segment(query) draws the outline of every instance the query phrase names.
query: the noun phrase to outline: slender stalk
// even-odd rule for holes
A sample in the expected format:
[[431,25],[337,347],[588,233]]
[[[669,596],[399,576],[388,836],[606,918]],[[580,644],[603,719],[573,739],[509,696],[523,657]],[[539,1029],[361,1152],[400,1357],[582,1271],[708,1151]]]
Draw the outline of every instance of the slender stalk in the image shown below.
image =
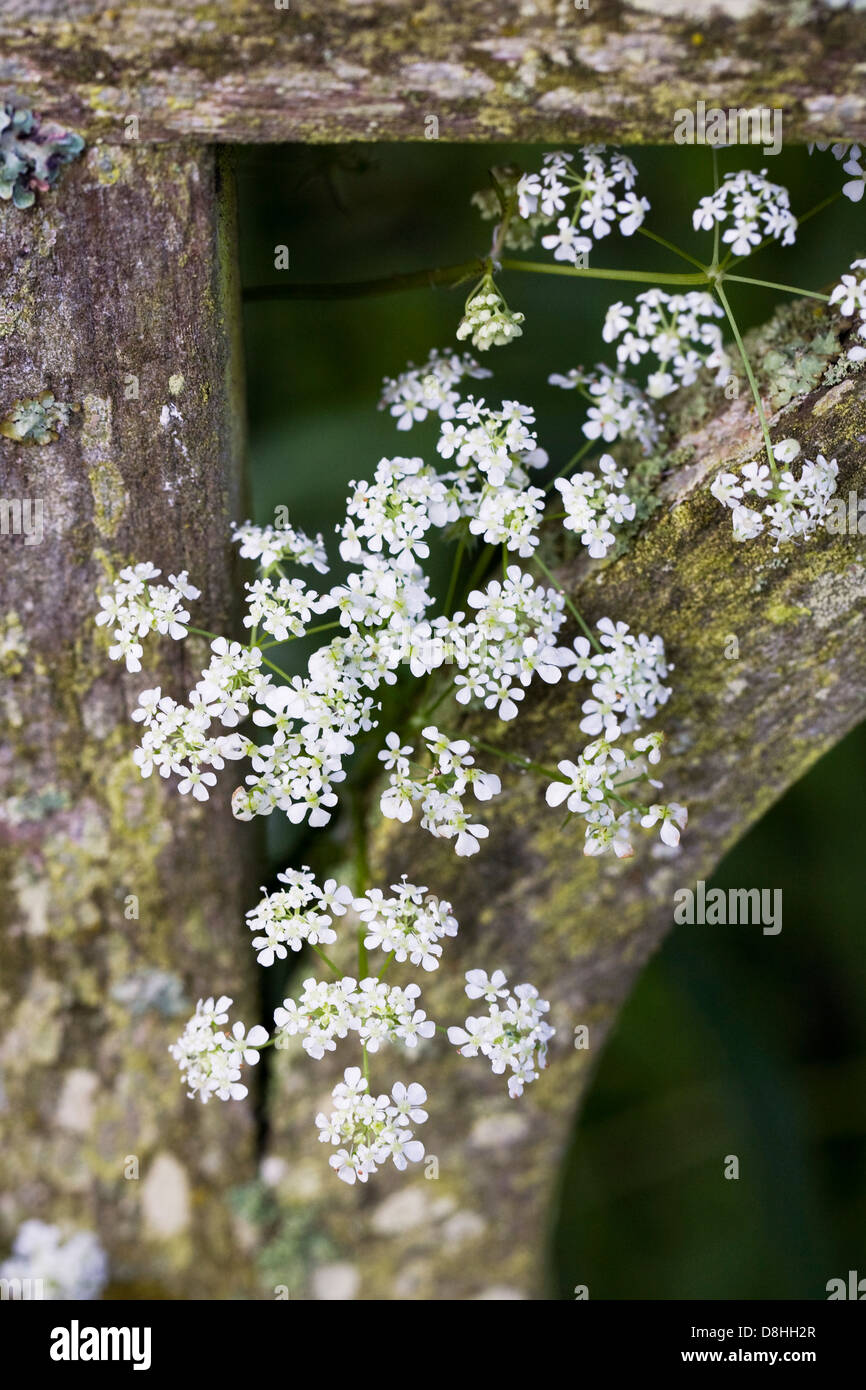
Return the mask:
[[452,288],[478,274],[484,263],[479,258],[441,268],[428,268],[417,272],[399,273],[367,280],[330,283],[286,284],[265,285],[249,287],[243,291],[243,299],[248,302],[288,300],[337,300],[376,296],[418,289],[433,288],[440,285]]
[[726,274],[723,279],[730,281],[768,288],[818,300],[829,303],[829,296],[818,292],[814,292],[806,289],[755,278]]
[[602,648],[596,637],[579,612],[564,589],[559,583],[549,569],[535,552],[532,558],[555,588],[563,595],[566,605],[579,624],[591,644],[598,653],[602,653]]
[[466,546],[466,539],[465,534],[460,537],[453,564],[444,608],[445,616],[452,617],[453,604],[461,565]]
[[703,274],[703,278],[706,279],[706,268],[702,262],[682,250],[669,241],[643,227],[636,229],[643,236],[666,248],[679,258],[697,267]]
[[477,740],[473,740],[473,746],[478,750],[533,771],[537,772],[546,777],[561,781],[561,776],[558,772],[515,754],[507,752]]
[[219,635],[211,632],[193,627],[188,627],[187,631],[190,634],[202,636],[211,640],[218,640]]
[[381,980],[390,966],[394,959],[396,954],[396,950],[392,950],[387,959],[382,966],[377,975],[377,979]]
[[316,945],[309,943],[313,951],[333,970],[336,975],[340,976],[342,972],[338,968],[322,950]]
[[288,682],[292,681],[290,675],[280,667],[273,663],[267,658],[262,655],[262,663],[281,677]]
[[573,278],[584,278],[652,284],[695,285],[708,283],[707,271],[702,268],[701,273],[685,274],[572,267],[558,264],[502,259],[501,264],[502,270],[565,276]]
[[[718,265],[720,227],[719,221],[714,219],[713,244],[713,267]],[[718,154],[715,145],[712,149],[713,180],[714,194],[718,191],[719,184],[718,171]]]
[[733,332],[757,409],[771,471],[774,477],[777,473],[769,430],[755,376],[737,324],[721,284],[716,282],[715,291],[724,309]]
[[585,455],[593,446],[595,441],[587,439],[575,453],[567,462],[560,471],[548,484],[545,490],[546,495],[552,491],[558,478],[564,477]]

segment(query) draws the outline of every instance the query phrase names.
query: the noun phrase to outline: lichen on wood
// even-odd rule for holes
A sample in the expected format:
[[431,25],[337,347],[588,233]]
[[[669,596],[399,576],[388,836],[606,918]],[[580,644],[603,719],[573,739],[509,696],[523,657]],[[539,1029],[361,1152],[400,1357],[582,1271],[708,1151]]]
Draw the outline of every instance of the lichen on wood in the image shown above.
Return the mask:
[[39,107],[92,140],[149,142],[181,138],[233,142],[425,139],[429,114],[437,115],[438,137],[445,140],[666,142],[674,139],[675,113],[705,99],[722,108],[781,108],[786,141],[866,137],[866,107],[862,79],[866,15],[861,11],[783,0],[665,0],[592,0],[580,6],[569,0],[334,0],[236,0],[231,6],[186,0],[130,0],[121,6],[99,2],[70,9],[65,0],[33,0],[24,8],[6,5],[0,18],[5,77],[19,100]]
[[[205,807],[178,798],[158,777],[144,782],[132,764],[129,713],[142,686],[158,684],[184,699],[190,681],[188,658],[177,644],[158,640],[139,678],[108,661],[106,635],[93,624],[97,592],[122,565],[147,558],[167,570],[189,569],[205,593],[196,616],[204,627],[228,627],[234,600],[227,523],[238,511],[242,412],[238,412],[238,306],[232,226],[221,165],[212,151],[166,148],[91,152],[67,173],[61,196],[22,213],[0,205],[0,276],[16,316],[0,343],[4,408],[49,391],[82,407],[72,423],[35,449],[0,437],[0,496],[41,500],[44,522],[41,545],[9,533],[0,537],[2,721],[0,840],[0,1123],[4,1173],[0,1239],[5,1253],[20,1221],[34,1216],[96,1231],[112,1259],[108,1297],[235,1297],[250,1287],[242,1224],[233,1213],[229,1194],[255,1172],[251,1107],[194,1106],[187,1098],[167,1049],[200,993],[228,988],[247,1018],[254,1007],[242,936],[250,834],[238,833],[224,796]],[[168,402],[176,405],[168,428],[160,420]]]

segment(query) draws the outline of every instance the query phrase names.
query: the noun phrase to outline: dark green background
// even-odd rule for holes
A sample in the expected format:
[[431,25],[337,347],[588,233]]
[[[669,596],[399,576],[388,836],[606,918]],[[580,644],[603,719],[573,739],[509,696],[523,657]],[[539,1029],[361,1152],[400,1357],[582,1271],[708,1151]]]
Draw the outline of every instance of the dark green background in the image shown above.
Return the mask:
[[[785,926],[774,938],[753,927],[678,927],[645,973],[604,1055],[562,1179],[553,1247],[555,1292],[570,1299],[575,1284],[588,1284],[591,1298],[824,1298],[826,1281],[853,1268],[866,1275],[866,972],[862,967],[863,799],[866,729],[860,729],[818,765],[721,865],[715,885],[782,888]],[[256,520],[270,521],[275,505],[287,504],[297,525],[332,534],[350,478],[368,476],[380,456],[432,450],[435,433],[430,423],[403,435],[375,408],[382,377],[453,343],[465,288],[342,301],[255,303],[245,313],[253,502]],[[236,153],[244,284],[351,280],[461,261],[487,251],[491,229],[468,204],[491,164],[539,165],[540,149],[444,144],[358,148],[264,147]],[[486,356],[496,376],[477,393],[528,400],[537,410],[542,442],[556,461],[564,462],[581,440],[576,397],[546,386],[547,374],[613,357],[599,336],[604,309],[614,298],[632,299],[630,286],[512,274],[501,282],[511,305],[527,313],[523,338]],[[632,151],[653,210],[646,225],[700,257],[709,258],[711,237],[691,230],[690,210],[711,187],[711,157],[707,149],[675,148]],[[841,201],[803,228],[796,247],[762,252],[743,273],[823,289],[866,247],[862,209]],[[769,160],[750,150],[721,151],[721,170],[768,165],[769,176],[790,188],[793,209],[800,213],[840,186],[844,176],[832,156],[792,148]],[[613,234],[598,245],[593,265],[686,269],[661,247]],[[731,286],[730,297],[742,329],[766,319],[776,302],[774,292]],[[739,1156],[740,1180],[723,1179],[727,1154]],[[277,245],[289,247],[290,270],[273,269]],[[271,846],[278,855],[291,845],[277,833]]]

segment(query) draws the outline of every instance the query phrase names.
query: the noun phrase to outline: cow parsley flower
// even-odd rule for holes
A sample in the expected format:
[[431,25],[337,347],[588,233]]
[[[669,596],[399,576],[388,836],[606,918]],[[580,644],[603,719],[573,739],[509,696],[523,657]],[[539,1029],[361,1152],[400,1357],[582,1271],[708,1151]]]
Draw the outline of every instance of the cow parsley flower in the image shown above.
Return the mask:
[[65,1235],[59,1226],[36,1219],[23,1221],[17,1232],[11,1254],[0,1266],[0,1279],[27,1281],[30,1287],[35,1283],[40,1292],[34,1296],[53,1301],[92,1301],[99,1298],[108,1279],[108,1258],[97,1237],[91,1231],[79,1231]]
[[794,243],[798,220],[791,214],[788,190],[768,180],[765,169],[758,174],[748,170],[727,174],[716,192],[703,198],[693,214],[694,229],[710,230],[716,225],[729,224],[722,233],[722,240],[736,256],[747,256],[766,240],[778,240],[784,247]]
[[633,190],[637,175],[636,167],[628,156],[601,146],[586,146],[579,153],[579,165],[571,154],[556,152],[544,155],[541,171],[522,175],[517,184],[519,218],[532,222],[533,227],[556,225],[556,231],[542,238],[542,247],[554,251],[554,259],[575,264],[593,249],[594,242],[607,236],[616,225],[622,235],[630,236],[640,227],[650,206],[647,198],[638,198]]
[[830,304],[838,304],[840,313],[846,318],[860,318],[855,330],[857,337],[865,341],[850,347],[847,354],[849,360],[857,362],[866,360],[866,259],[858,259],[851,263],[850,272],[842,275],[840,281],[831,292]]
[[702,368],[716,369],[715,385],[725,385],[730,373],[730,361],[723,347],[721,330],[713,320],[724,316],[724,311],[709,293],[701,291],[673,295],[659,289],[652,289],[636,296],[637,310],[618,301],[609,307],[601,334],[606,342],[617,342],[616,352],[619,363],[637,365],[649,354],[656,358],[659,369],[648,374],[645,391],[651,399],[660,399],[680,387],[693,384]]
[[188,1022],[181,1037],[169,1048],[188,1087],[189,1097],[197,1095],[204,1104],[214,1095],[221,1100],[242,1099],[248,1094],[247,1086],[241,1082],[242,1067],[255,1065],[259,1059],[259,1049],[269,1041],[267,1031],[258,1025],[247,1033],[242,1022],[236,1022],[228,1034],[224,1030],[232,1000],[226,996],[198,1001],[196,1012]]
[[487,378],[492,374],[468,354],[446,353],[433,349],[424,364],[419,367],[410,364],[406,371],[395,378],[385,379],[378,409],[389,408],[399,430],[409,430],[415,423],[425,420],[430,413],[444,420],[452,419],[460,399],[459,392],[455,389],[466,376],[475,379]]
[[368,1083],[358,1067],[345,1069],[343,1082],[337,1084],[332,1091],[334,1108],[329,1116],[320,1111],[316,1118],[320,1141],[339,1148],[329,1161],[340,1179],[350,1185],[358,1181],[365,1182],[390,1158],[399,1170],[404,1171],[408,1164],[421,1161],[424,1156],[424,1145],[415,1139],[409,1123],[425,1123],[428,1114],[421,1108],[427,1098],[423,1087],[416,1083],[395,1083],[390,1096],[384,1094],[374,1097],[368,1092]]
[[[804,458],[798,479],[789,468],[771,475],[768,465],[751,462],[743,466],[738,473],[723,472],[713,480],[710,489],[716,499],[731,511],[733,538],[740,543],[755,538],[766,529],[778,552],[781,543],[799,538],[808,539],[834,515],[834,503],[837,486],[838,466],[835,459],[828,461],[820,453],[814,461]],[[786,440],[774,446],[774,463],[790,462],[800,452],[796,441]]]
[[592,372],[585,372],[580,368],[571,368],[567,374],[554,373],[548,379],[550,384],[569,390],[575,390],[590,404],[582,430],[588,440],[600,439],[609,444],[618,439],[626,441],[636,440],[645,454],[649,453],[657,442],[659,430],[652,404],[641,390],[620,374],[600,365]]
[[407,960],[429,972],[438,968],[442,951],[441,939],[457,935],[457,922],[452,913],[451,904],[427,894],[427,888],[408,883],[404,874],[401,883],[391,885],[394,897],[388,898],[378,889],[372,889],[354,902],[354,907],[366,929],[365,947],[390,952],[400,964]]
[[603,558],[616,539],[612,526],[634,518],[636,509],[628,495],[620,490],[628,477],[627,471],[618,469],[611,455],[604,453],[599,462],[602,478],[589,471],[574,474],[570,479],[556,478],[555,485],[562,495],[565,517],[563,523],[565,529],[577,532],[592,558]]
[[[584,636],[560,645],[568,615],[564,595],[508,558],[533,559],[546,498],[531,476],[547,464],[531,406],[513,398],[494,403],[463,393],[462,382],[488,375],[469,355],[433,353],[425,364],[385,383],[382,401],[404,431],[434,414],[439,429],[433,463],[420,456],[382,458],[368,477],[353,481],[337,533],[342,573],[320,591],[285,572],[292,565],[328,574],[325,544],[288,524],[234,527],[243,558],[257,562],[257,576],[246,584],[245,642],[210,636],[205,663],[183,702],[154,685],[141,691],[132,716],[141,733],[133,758],[143,776],[175,777],[178,791],[206,801],[227,763],[245,760],[248,769],[230,799],[239,820],[281,811],[293,825],[327,826],[358,745],[379,728],[383,691],[405,672],[418,679],[448,668],[445,690],[457,704],[484,707],[510,725],[533,682],[588,681],[579,727],[594,741],[558,769],[546,799],[583,817],[586,854],[630,853],[633,827],[659,825],[664,843],[672,847],[685,820],[683,808],[659,801],[647,769],[660,760],[660,733],[619,745],[668,699],[664,643],[603,618],[593,645]],[[344,1045],[360,1050],[363,1068],[349,1067],[333,1093],[333,1113],[316,1117],[321,1139],[335,1150],[330,1164],[345,1182],[365,1181],[388,1158],[401,1170],[424,1155],[410,1127],[426,1120],[426,1094],[419,1085],[395,1082],[390,1094],[373,1095],[368,1082],[370,1058],[399,1046],[413,1051],[436,1035],[415,982],[384,979],[391,964],[432,973],[441,966],[445,941],[459,930],[451,905],[404,876],[389,890],[324,881],[306,867],[286,869],[245,916],[258,961],[266,968],[310,947],[334,977],[309,976],[274,1012],[274,1032],[229,1022],[227,995],[202,1000],[171,1050],[191,1096],[228,1100],[246,1097],[245,1072],[265,1046],[287,1047],[294,1036],[314,1061]],[[482,807],[502,792],[500,777],[477,760],[499,752],[421,720],[421,734],[405,742],[397,729],[378,734],[374,750],[388,780],[380,799],[382,815],[406,823],[418,810],[422,829],[451,841],[458,857],[476,854],[489,834]],[[485,1000],[490,1012],[449,1033],[465,1053],[484,1052],[496,1073],[508,1071],[512,1097],[538,1076],[552,1029],[543,1017],[549,1006],[528,983],[510,989],[503,971],[468,971],[466,995]],[[99,624],[113,626],[112,657],[140,670],[144,639],[155,632],[179,640],[188,633],[187,602],[200,596],[184,572],[159,585],[160,571],[145,562],[123,571],[100,603]],[[598,557],[609,549],[615,527],[635,516],[624,471],[605,453],[596,471],[558,479],[566,523]],[[562,383],[579,389],[589,403],[586,438],[637,440],[647,450],[656,437],[648,399],[622,376],[600,368],[597,374],[571,373]],[[471,580],[462,606],[436,614],[427,564],[436,531],[503,548],[503,573]],[[579,218],[588,217],[594,237],[618,216],[622,229],[641,212],[608,205],[612,177],[629,178],[626,165],[588,159],[577,196]],[[672,333],[703,333],[706,358],[714,348],[693,298],[673,296],[639,306]],[[489,343],[514,335],[490,274],[469,298],[479,315],[471,331]],[[270,648],[329,629],[330,635],[290,673],[280,669]],[[357,973],[343,975],[322,948],[342,950],[336,919],[346,917],[359,946]],[[758,467],[734,480],[726,495],[741,501],[746,482],[763,489],[765,476]],[[621,788],[644,779],[654,790],[644,801],[624,801]],[[560,195],[546,179],[544,207]],[[383,955],[377,974],[366,960],[376,950]]]
[[[503,971],[496,971],[493,978],[494,988],[484,990],[491,1007],[486,1015],[468,1017],[463,1027],[449,1027],[447,1031],[449,1040],[463,1056],[474,1057],[480,1053],[488,1059],[495,1075],[510,1070],[508,1092],[513,1099],[523,1094],[524,1085],[538,1079],[539,1070],[545,1067],[548,1044],[556,1031],[543,1019],[550,1006],[530,983],[519,984],[510,992],[502,988],[507,982]],[[471,998],[479,998],[479,987],[488,983],[479,979],[483,972],[470,971],[467,975],[466,993]]]
[[466,300],[463,317],[455,333],[459,341],[470,337],[473,346],[481,352],[493,346],[505,345],[522,335],[521,325],[525,317],[521,312],[512,311],[494,282],[492,275],[486,274]]
[[332,928],[333,917],[345,914],[353,899],[352,890],[330,878],[321,888],[307,866],[300,870],[288,869],[276,877],[286,887],[269,893],[262,887],[263,897],[257,905],[245,914],[249,930],[258,933],[250,943],[256,951],[259,965],[269,966],[277,959],[286,959],[288,948],[297,953],[306,942],[312,945],[329,945],[338,939]]
[[186,571],[177,576],[169,575],[168,585],[152,583],[162,573],[151,564],[146,562],[122,570],[111,592],[99,597],[100,611],[96,618],[97,625],[112,625],[114,644],[108,651],[112,660],[125,659],[127,671],[136,672],[141,669],[142,648],[139,640],[154,631],[180,641],[187,636],[190,615],[184,606],[185,601],[200,598],[200,591],[189,583]]

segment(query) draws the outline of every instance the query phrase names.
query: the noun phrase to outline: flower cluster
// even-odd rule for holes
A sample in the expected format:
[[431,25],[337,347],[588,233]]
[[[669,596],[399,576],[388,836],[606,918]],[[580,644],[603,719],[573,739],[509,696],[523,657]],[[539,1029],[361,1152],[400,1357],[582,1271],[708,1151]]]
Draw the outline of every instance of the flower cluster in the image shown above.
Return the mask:
[[287,1037],[300,1036],[304,1050],[317,1061],[336,1048],[336,1039],[344,1039],[350,1030],[356,1032],[367,1051],[376,1052],[383,1041],[402,1042],[406,1047],[414,1048],[419,1038],[432,1038],[436,1026],[416,1004],[421,987],[411,983],[402,988],[370,976],[358,981],[353,976],[344,976],[335,981],[321,981],[309,976],[304,982],[299,1000],[288,999],[274,1012],[276,1046],[285,1047]]
[[[11,1255],[0,1265],[0,1279],[29,1281],[32,1296],[53,1301],[92,1301],[99,1298],[108,1279],[108,1259],[96,1235],[87,1231],[79,1231],[65,1237],[58,1226],[36,1219],[24,1221],[17,1232]],[[39,1291],[33,1294],[33,1283]]]
[[456,388],[466,376],[478,379],[488,378],[492,372],[480,366],[470,354],[441,353],[434,348],[422,366],[416,367],[412,363],[400,376],[385,379],[379,410],[388,407],[399,430],[407,430],[415,423],[425,420],[430,413],[446,421],[453,418],[461,397]]
[[790,463],[799,455],[799,446],[795,440],[785,440],[773,447],[774,470],[767,463],[748,462],[737,473],[724,472],[716,476],[710,489],[718,501],[731,510],[734,540],[742,542],[755,538],[766,529],[774,543],[773,550],[778,551],[780,543],[798,538],[808,538],[834,514],[834,495],[837,489],[838,466],[835,459],[828,462],[820,453],[814,461],[803,459],[798,479],[788,467],[781,472],[775,465]]
[[580,533],[580,538],[592,558],[603,558],[615,541],[615,534],[611,527],[634,518],[636,509],[633,501],[622,491],[628,475],[626,470],[618,470],[612,455],[604,454],[598,462],[602,477],[587,471],[574,474],[570,479],[562,478],[555,479],[555,485],[562,495],[565,517],[563,524],[565,528]]
[[408,883],[404,874],[401,883],[391,885],[393,896],[388,898],[378,889],[372,889],[354,902],[354,907],[366,929],[363,946],[368,949],[380,949],[391,954],[399,964],[407,961],[428,971],[437,970],[442,952],[441,939],[456,936],[458,925],[449,902],[427,895],[427,888]]
[[484,998],[489,1004],[488,1012],[480,1016],[469,1016],[462,1027],[448,1027],[448,1039],[464,1057],[475,1057],[480,1053],[490,1061],[492,1071],[498,1075],[509,1069],[508,1092],[513,1099],[522,1095],[525,1084],[538,1079],[539,1069],[545,1067],[548,1043],[556,1031],[543,1019],[550,1007],[531,984],[523,983],[510,990],[504,972],[498,969],[490,979],[482,969],[466,972],[466,993],[471,999]]
[[565,374],[554,373],[549,378],[549,384],[565,389],[574,389],[590,403],[582,430],[587,439],[594,441],[600,439],[609,444],[618,439],[637,441],[645,454],[650,453],[658,438],[658,426],[652,404],[641,390],[619,373],[599,365],[593,373],[574,368]]
[[523,335],[521,326],[525,316],[520,312],[511,310],[493,279],[492,274],[488,272],[482,278],[467,298],[462,319],[456,331],[458,341],[470,338],[473,346],[481,352],[493,346],[503,346]]
[[420,1162],[424,1155],[424,1145],[414,1138],[410,1123],[424,1123],[428,1117],[422,1108],[427,1098],[425,1090],[417,1083],[393,1085],[390,1096],[382,1094],[375,1098],[369,1093],[368,1083],[359,1068],[346,1068],[343,1082],[337,1084],[332,1091],[333,1109],[329,1116],[321,1112],[316,1117],[320,1141],[339,1147],[328,1161],[341,1180],[352,1186],[356,1180],[365,1182],[389,1157],[400,1171],[405,1170],[408,1163]]
[[849,348],[847,355],[850,360],[857,362],[866,360],[866,259],[859,259],[852,262],[849,273],[843,274],[839,283],[834,288],[830,296],[830,304],[839,304],[839,311],[845,318],[855,318],[859,316],[859,323],[856,328],[856,336],[864,341]]
[[312,945],[328,945],[337,939],[332,927],[333,916],[343,916],[353,901],[352,891],[345,885],[338,885],[335,879],[328,879],[322,888],[318,886],[310,869],[306,866],[300,870],[288,869],[276,877],[285,887],[270,893],[262,888],[263,898],[246,914],[247,926],[256,933],[251,944],[257,952],[258,963],[266,967],[272,965],[275,959],[285,959],[288,948],[297,953],[306,942]]
[[785,247],[794,243],[798,220],[791,214],[788,190],[768,180],[765,169],[758,174],[747,170],[727,174],[718,190],[702,199],[693,214],[694,229],[712,230],[714,226],[727,224],[721,238],[736,256],[747,256],[764,241],[777,240]]
[[[558,807],[565,803],[568,813],[582,815],[585,822],[585,853],[593,857],[611,851],[619,858],[629,858],[634,852],[632,834],[635,827],[650,828],[660,823],[659,832],[662,843],[674,849],[679,843],[681,830],[687,823],[687,809],[677,803],[643,805],[632,803],[621,792],[642,773],[644,759],[652,763],[659,760],[662,735],[654,733],[634,740],[629,751],[612,742],[617,735],[605,736],[587,745],[576,761],[562,760],[557,765],[558,777],[549,784],[545,795],[549,806]],[[651,785],[657,788],[662,784],[652,779]]]
[[592,699],[584,701],[580,729],[592,737],[603,733],[607,739],[614,739],[620,731],[627,733],[636,731],[643,722],[654,718],[658,708],[666,703],[672,691],[663,683],[673,666],[667,662],[663,641],[659,636],[651,638],[642,633],[635,637],[624,622],[614,623],[608,618],[602,618],[596,625],[597,637],[595,655],[586,636],[575,637],[573,645],[574,650],[563,654],[563,665],[569,665],[569,679],[573,681],[584,679],[591,683]]
[[228,1035],[224,1030],[232,1000],[226,996],[198,1001],[195,1013],[188,1022],[182,1035],[169,1049],[177,1064],[188,1087],[188,1094],[191,1098],[197,1095],[204,1104],[214,1095],[221,1100],[242,1099],[247,1095],[247,1087],[240,1081],[242,1065],[255,1065],[259,1059],[259,1049],[268,1042],[268,1033],[260,1026],[254,1026],[247,1035],[243,1022],[237,1021]]
[[542,247],[554,251],[554,259],[574,264],[593,249],[594,242],[608,235],[615,225],[624,236],[630,236],[640,227],[650,206],[646,198],[638,198],[633,189],[638,174],[632,160],[619,152],[607,152],[604,146],[587,146],[580,152],[578,165],[573,155],[561,152],[544,155],[540,172],[524,174],[517,183],[518,210],[521,219],[531,219],[535,225],[549,226],[556,222],[556,230],[542,238]]
[[282,563],[311,567],[321,574],[329,572],[323,538],[320,533],[314,538],[289,526],[287,515],[283,524],[262,527],[249,522],[234,526],[232,540],[238,544],[241,557],[257,561],[264,570]]
[[[491,172],[499,187],[499,195],[493,186],[474,192],[469,201],[477,208],[484,219],[502,225],[503,207],[517,207],[517,189],[521,174],[511,166],[494,166]],[[551,219],[540,210],[528,215],[513,215],[508,218],[502,234],[502,245],[507,248],[526,251],[536,245],[540,231],[549,227]]]
[[611,305],[606,314],[602,335],[606,342],[617,342],[616,352],[619,363],[636,365],[651,352],[659,363],[659,370],[648,374],[646,392],[653,400],[667,396],[679,387],[693,384],[702,366],[716,371],[715,384],[724,385],[730,373],[730,363],[723,347],[721,329],[713,320],[723,317],[725,313],[709,293],[701,291],[671,294],[659,289],[652,289],[637,296],[638,312],[618,301]]
[[134,672],[141,670],[142,647],[139,639],[154,631],[178,640],[187,636],[190,614],[183,606],[186,601],[200,598],[200,591],[189,583],[186,571],[169,576],[168,585],[151,583],[162,572],[146,561],[122,570],[111,591],[99,598],[101,611],[96,618],[97,625],[112,625],[114,645],[108,650],[112,660],[125,659],[127,670]]
[[422,731],[430,758],[429,767],[418,764],[416,774],[412,773],[410,759],[413,749],[408,746],[400,747],[397,735],[391,734],[385,750],[379,754],[389,771],[389,786],[381,795],[380,810],[386,818],[407,822],[413,817],[415,803],[421,803],[421,825],[435,837],[455,840],[455,849],[458,856],[467,857],[479,851],[481,840],[489,835],[488,827],[474,820],[463,800],[471,789],[477,801],[487,801],[502,791],[499,776],[477,769],[468,740],[450,740],[432,725]]
[[[402,432],[436,416],[435,464],[419,456],[382,458],[370,477],[352,482],[336,539],[343,568],[337,580],[305,581],[330,572],[325,543],[288,523],[234,526],[234,539],[258,573],[245,587],[244,643],[190,629],[186,602],[199,596],[184,573],[158,584],[159,571],[147,563],[125,570],[100,604],[99,623],[114,626],[110,656],[140,670],[143,638],[150,632],[208,642],[203,666],[183,704],[156,686],[141,691],[133,717],[142,730],[134,758],[143,776],[177,777],[179,791],[206,801],[226,763],[247,760],[250,769],[231,796],[233,812],[241,820],[282,810],[292,824],[327,825],[359,742],[379,728],[382,690],[407,672],[416,678],[438,676],[443,688],[434,701],[485,707],[507,724],[516,718],[533,681],[588,680],[579,728],[606,748],[576,755],[597,763],[583,809],[586,853],[621,852],[622,768],[631,783],[650,779],[645,765],[659,760],[655,733],[623,752],[614,745],[667,699],[664,643],[603,619],[592,641],[562,642],[568,611],[563,593],[514,560],[534,560],[546,494],[530,480],[547,462],[531,409],[516,399],[493,404],[462,394],[462,381],[485,375],[472,358],[433,354],[427,363],[385,383],[384,401]],[[398,1083],[383,1097],[369,1091],[369,1058],[387,1047],[414,1049],[433,1038],[437,1027],[421,1005],[419,984],[383,978],[392,964],[433,973],[458,925],[450,905],[404,877],[387,892],[356,882],[355,891],[334,877],[320,885],[308,866],[286,869],[245,915],[254,951],[265,968],[304,950],[315,952],[332,977],[309,976],[274,1012],[274,1031],[228,1024],[229,997],[203,999],[171,1050],[191,1096],[239,1100],[247,1094],[243,1068],[255,1064],[263,1046],[289,1047],[295,1037],[309,1057],[320,1060],[347,1039],[362,1051],[363,1071],[348,1069],[329,1117],[319,1116],[320,1136],[337,1150],[331,1164],[345,1181],[365,1180],[387,1156],[401,1169],[424,1154],[411,1132],[424,1092]],[[489,834],[479,808],[502,792],[500,776],[476,760],[486,752],[524,768],[536,766],[508,752],[473,743],[421,718],[421,738],[405,743],[396,730],[379,735],[378,758],[389,779],[379,801],[384,816],[406,822],[418,811],[423,828],[467,858]],[[468,1020],[461,1047],[483,1051],[497,1073],[509,1069],[512,1095],[537,1076],[551,1030],[543,1018],[549,1007],[527,983],[509,992],[497,984],[487,1020]],[[598,472],[559,480],[568,527],[577,529],[594,555],[606,552],[614,525],[635,515],[622,470],[605,454]],[[652,419],[644,398],[616,375],[586,378],[593,413],[587,423],[587,438],[608,436],[618,401],[620,437],[649,439]],[[427,564],[436,532],[461,541],[445,611],[435,614]],[[460,590],[460,561],[476,536],[503,551],[503,570],[485,578],[482,563]],[[273,647],[328,630],[328,634],[293,675],[275,663]],[[643,827],[660,823],[667,845],[680,808],[658,805],[652,794],[635,803]],[[358,949],[358,967],[344,974],[331,957],[346,958],[338,923],[346,917]],[[372,950],[385,958],[377,974],[367,962]],[[469,997],[480,977],[470,971]]]
[[830,145],[829,142],[817,142],[808,146],[810,154],[816,149],[823,152],[830,148],[835,159],[843,162],[843,172],[851,176],[841,189],[842,194],[854,203],[861,201],[866,187],[866,160],[858,144],[851,145],[841,142]]

